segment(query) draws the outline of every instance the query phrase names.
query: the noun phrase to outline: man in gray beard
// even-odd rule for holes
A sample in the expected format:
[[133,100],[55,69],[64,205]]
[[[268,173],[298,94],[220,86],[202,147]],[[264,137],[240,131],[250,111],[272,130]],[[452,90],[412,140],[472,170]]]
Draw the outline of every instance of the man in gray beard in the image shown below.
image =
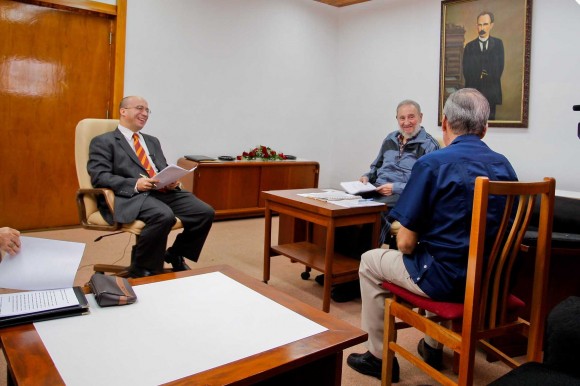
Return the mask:
[[[414,164],[423,155],[439,149],[439,142],[421,127],[422,117],[420,105],[412,100],[404,100],[397,105],[396,116],[399,129],[389,134],[383,141],[377,157],[371,164],[369,172],[360,177],[360,182],[372,184],[377,188],[373,191],[362,196],[387,204],[389,209],[395,205],[407,182]],[[390,224],[386,216],[388,212],[384,212],[380,241],[383,243],[387,240],[387,236],[390,229]]]
[[[369,198],[386,204],[389,210],[396,204],[410,176],[412,167],[420,157],[433,151],[439,149],[439,142],[421,127],[422,117],[420,105],[412,100],[404,100],[398,104],[396,111],[396,117],[399,129],[390,133],[383,141],[377,157],[371,164],[369,172],[360,177],[360,181],[365,184],[370,183],[376,187],[374,191],[361,194],[365,198]],[[360,289],[358,281],[335,285],[331,294],[332,299],[337,302],[346,302],[360,297]],[[349,230],[350,234],[347,236],[350,249],[356,250],[366,244],[364,239],[368,232],[360,229],[357,237],[355,231]],[[388,210],[382,213],[380,244],[389,243],[389,233],[391,225],[387,217]],[[323,275],[319,275],[316,280],[319,284],[323,284]],[[356,255],[356,253],[347,253],[347,255]],[[370,248],[377,248],[375,244]]]

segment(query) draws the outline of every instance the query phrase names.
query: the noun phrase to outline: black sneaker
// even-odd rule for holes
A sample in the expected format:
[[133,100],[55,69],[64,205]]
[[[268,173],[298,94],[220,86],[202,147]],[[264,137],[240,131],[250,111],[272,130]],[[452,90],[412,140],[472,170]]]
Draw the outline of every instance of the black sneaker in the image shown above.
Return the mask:
[[[378,379],[381,379],[382,364],[382,360],[376,357],[368,351],[363,354],[358,354],[354,353],[349,355],[347,359],[347,364],[356,371],[362,374],[372,376]],[[399,375],[400,371],[398,362],[396,357],[393,358],[393,362],[391,378],[391,382],[395,383],[399,382]]]
[[426,343],[424,339],[421,339],[418,344],[417,349],[418,352],[425,362],[432,367],[437,370],[443,370],[443,359],[442,361],[443,353],[443,349],[437,349],[432,347]]

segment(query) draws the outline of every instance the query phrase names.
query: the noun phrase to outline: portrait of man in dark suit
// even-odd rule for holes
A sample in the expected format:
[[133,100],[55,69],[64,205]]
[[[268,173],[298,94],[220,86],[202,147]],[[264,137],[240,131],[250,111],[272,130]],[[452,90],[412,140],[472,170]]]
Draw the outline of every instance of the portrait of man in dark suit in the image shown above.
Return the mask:
[[504,46],[502,40],[489,35],[494,26],[494,14],[487,11],[480,13],[477,17],[477,22],[478,38],[471,41],[466,44],[464,50],[462,67],[466,88],[474,88],[480,91],[488,100],[490,107],[490,113],[489,120],[495,120],[496,105],[502,105],[502,92],[501,77],[504,70]]

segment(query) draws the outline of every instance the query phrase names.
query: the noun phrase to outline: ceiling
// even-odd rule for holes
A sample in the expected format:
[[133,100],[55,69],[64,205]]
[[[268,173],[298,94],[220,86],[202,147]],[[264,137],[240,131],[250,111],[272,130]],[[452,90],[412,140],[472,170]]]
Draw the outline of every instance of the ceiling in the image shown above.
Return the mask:
[[355,4],[369,1],[371,0],[315,0],[317,1],[334,6],[339,7],[341,7]]

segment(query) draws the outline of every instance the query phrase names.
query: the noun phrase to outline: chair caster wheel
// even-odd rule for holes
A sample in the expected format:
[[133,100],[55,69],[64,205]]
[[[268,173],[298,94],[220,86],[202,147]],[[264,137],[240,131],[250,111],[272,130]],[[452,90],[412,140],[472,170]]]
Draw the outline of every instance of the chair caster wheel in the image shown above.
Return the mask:
[[301,278],[304,280],[308,280],[310,277],[310,273],[308,272],[302,272],[301,274]]

